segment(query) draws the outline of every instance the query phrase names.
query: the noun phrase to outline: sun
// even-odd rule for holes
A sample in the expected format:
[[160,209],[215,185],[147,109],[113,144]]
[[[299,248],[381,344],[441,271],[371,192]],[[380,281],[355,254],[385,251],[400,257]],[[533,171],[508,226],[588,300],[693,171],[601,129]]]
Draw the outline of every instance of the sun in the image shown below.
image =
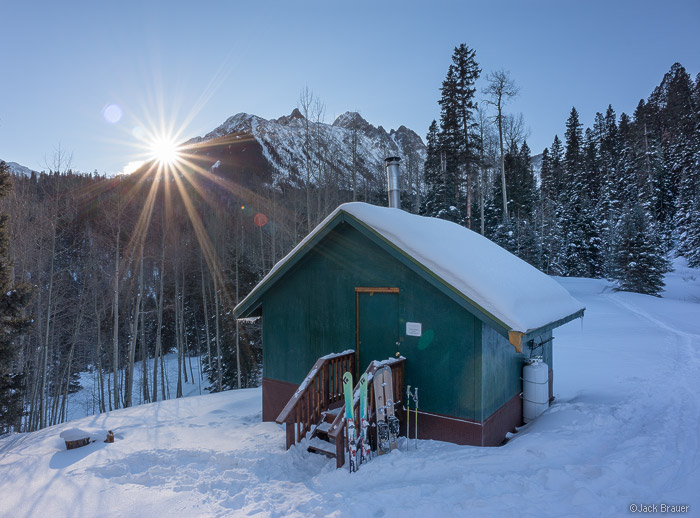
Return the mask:
[[153,140],[150,144],[150,153],[152,158],[162,165],[174,165],[179,162],[181,157],[179,148],[176,142],[170,139],[161,137]]

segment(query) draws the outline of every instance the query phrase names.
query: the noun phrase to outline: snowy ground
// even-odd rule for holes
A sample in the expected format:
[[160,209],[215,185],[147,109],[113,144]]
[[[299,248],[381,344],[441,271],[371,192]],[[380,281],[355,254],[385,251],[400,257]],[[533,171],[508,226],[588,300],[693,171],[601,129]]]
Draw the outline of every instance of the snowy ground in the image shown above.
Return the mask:
[[[99,411],[99,384],[97,370],[80,372],[80,383],[81,389],[75,393],[69,394],[67,408],[68,421],[87,416],[91,416]],[[199,357],[186,357],[185,362],[188,379],[186,383],[182,374],[182,385],[183,397],[206,394],[209,383],[205,375],[202,380]],[[174,399],[176,395],[178,365],[176,352],[164,356],[164,365],[166,392],[166,399]],[[134,384],[132,392],[132,400],[135,405],[143,403],[142,361],[134,364]],[[146,360],[149,389],[149,395],[152,391],[153,359]],[[111,372],[105,375],[104,384],[106,393],[109,387],[113,387],[112,375]],[[158,372],[158,399],[162,401],[161,378],[161,369],[159,365]]]
[[[555,332],[555,403],[545,414],[519,431],[507,445],[497,448],[466,447],[432,441],[420,441],[418,452],[399,450],[370,462],[357,474],[334,469],[335,461],[309,454],[300,446],[284,452],[284,430],[274,423],[260,423],[261,393],[257,388],[168,401],[89,417],[29,434],[16,435],[0,440],[0,516],[99,516],[103,517],[174,516],[392,516],[425,518],[435,516],[619,516],[631,514],[630,505],[689,504],[689,516],[700,515],[700,359],[700,274],[679,264],[679,270],[669,276],[665,299],[612,291],[604,280],[558,279],[587,309],[583,324],[575,320]],[[97,443],[67,452],[58,436],[61,430],[76,426],[93,431],[113,429],[117,437],[114,444]]]

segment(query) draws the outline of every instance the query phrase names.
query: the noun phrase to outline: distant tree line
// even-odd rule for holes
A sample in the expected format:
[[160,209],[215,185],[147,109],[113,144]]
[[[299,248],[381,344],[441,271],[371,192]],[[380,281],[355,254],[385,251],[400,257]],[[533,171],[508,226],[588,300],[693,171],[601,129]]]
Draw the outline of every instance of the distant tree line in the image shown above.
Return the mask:
[[424,168],[426,192],[421,208],[423,214],[454,221],[480,232],[543,271],[555,275],[614,279],[618,289],[658,295],[663,288],[663,274],[668,271],[670,254],[684,255],[692,267],[700,267],[700,74],[693,80],[681,65],[676,62],[647,100],[641,100],[632,116],[623,113],[618,119],[612,106],[595,116],[593,127],[583,130],[576,108],[571,108],[563,141],[556,135],[551,146],[543,151],[538,179],[535,174],[521,116],[503,114],[503,105],[519,91],[507,73],[501,70],[487,75],[486,102],[496,109],[492,115],[476,104],[476,80],[480,73],[473,50],[462,44],[456,48],[441,90],[439,123],[434,120],[427,133],[427,157]]
[[[12,178],[14,187],[1,202],[3,212],[12,216],[5,229],[11,247],[0,247],[0,278],[4,294],[20,308],[0,307],[4,327],[25,333],[4,334],[0,344],[0,392],[3,401],[11,394],[12,404],[1,404],[0,431],[31,431],[66,420],[68,394],[78,389],[78,372],[91,372],[94,378],[93,411],[98,412],[182,396],[182,382],[204,379],[204,386],[214,391],[259,385],[261,357],[260,329],[258,323],[237,324],[230,311],[276,258],[270,256],[270,232],[254,223],[256,215],[270,208],[253,190],[245,200],[207,181],[186,181],[184,173],[164,175],[146,174],[115,177],[75,174],[68,170]],[[172,394],[165,379],[164,354],[177,352],[177,380]],[[191,356],[202,356],[202,373],[192,368]],[[279,253],[291,245],[281,243]]]

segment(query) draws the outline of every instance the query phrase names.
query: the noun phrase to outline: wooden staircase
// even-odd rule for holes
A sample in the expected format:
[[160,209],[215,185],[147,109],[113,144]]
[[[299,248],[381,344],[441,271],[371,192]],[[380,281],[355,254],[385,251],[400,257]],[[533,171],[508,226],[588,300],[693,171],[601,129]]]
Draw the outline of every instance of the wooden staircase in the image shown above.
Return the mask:
[[[345,460],[345,453],[348,447],[345,431],[345,410],[342,386],[342,376],[344,372],[355,372],[355,354],[352,350],[326,355],[318,360],[290,400],[275,421],[286,426],[286,449],[307,438],[308,443],[308,451],[336,458],[337,468],[343,467]],[[375,421],[374,394],[371,379],[378,368],[387,365],[392,368],[394,397],[397,414],[401,420],[403,395],[405,357],[370,362],[366,370],[369,378],[368,389],[369,408],[368,413],[371,422]],[[359,382],[354,388],[353,406],[356,422],[359,422]],[[371,433],[371,445],[376,444],[376,437]]]
[[313,428],[307,449],[311,452],[325,455],[329,457],[337,457],[336,439],[331,433],[333,428],[333,424],[338,415],[344,415],[344,405],[321,412],[321,421]]

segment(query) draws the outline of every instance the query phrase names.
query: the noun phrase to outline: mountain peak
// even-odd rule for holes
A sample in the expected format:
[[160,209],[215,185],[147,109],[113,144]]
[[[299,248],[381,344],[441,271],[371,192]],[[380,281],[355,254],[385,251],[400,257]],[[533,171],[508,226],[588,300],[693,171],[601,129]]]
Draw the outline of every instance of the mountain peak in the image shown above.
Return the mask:
[[283,116],[274,121],[283,125],[287,125],[297,120],[303,120],[305,119],[304,115],[300,112],[298,108],[294,108],[290,114],[291,115]]
[[357,112],[347,111],[336,118],[332,125],[333,126],[351,129],[358,129],[362,130],[371,129],[375,128],[369,123]]
[[[11,174],[29,176],[35,171],[27,167],[22,165],[15,162],[5,161],[8,167]],[[4,161],[1,158],[0,161]]]

